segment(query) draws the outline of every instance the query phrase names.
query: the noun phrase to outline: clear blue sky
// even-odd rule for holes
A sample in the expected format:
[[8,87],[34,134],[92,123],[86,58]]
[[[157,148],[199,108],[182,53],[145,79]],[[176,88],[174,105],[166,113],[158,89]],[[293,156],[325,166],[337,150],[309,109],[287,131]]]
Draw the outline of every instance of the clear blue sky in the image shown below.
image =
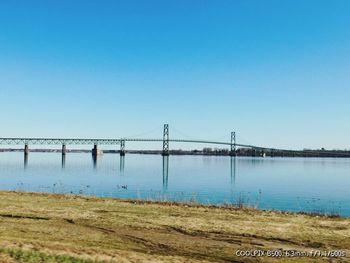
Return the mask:
[[[287,1],[230,0],[210,1],[162,1],[77,1],[60,0],[54,1],[13,1],[0,2],[0,137],[30,136],[63,137],[117,137],[135,135],[155,129],[149,136],[154,137],[162,133],[162,124],[166,123],[191,137],[214,139],[229,137],[231,130],[237,130],[239,142],[268,146],[299,149],[305,147],[350,148],[350,1],[295,0]],[[172,129],[171,137],[183,137]]]

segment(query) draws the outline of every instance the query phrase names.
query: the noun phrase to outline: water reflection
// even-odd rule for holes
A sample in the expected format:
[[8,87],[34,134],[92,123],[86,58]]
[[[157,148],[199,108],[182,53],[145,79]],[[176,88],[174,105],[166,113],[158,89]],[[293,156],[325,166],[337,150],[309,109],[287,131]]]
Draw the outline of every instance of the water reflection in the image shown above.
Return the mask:
[[236,175],[236,156],[231,156],[230,159],[230,172],[231,186],[234,186],[235,185]]
[[235,185],[236,183],[236,156],[231,156],[230,159],[230,192],[230,201],[233,202],[234,202]]
[[125,155],[122,155],[121,153],[120,158],[120,175],[123,176],[124,176],[125,159]]
[[97,154],[95,155],[96,154],[92,154],[93,168],[96,169],[97,167]]
[[65,168],[66,160],[66,154],[62,154],[62,157],[61,164],[63,170]]
[[28,163],[28,154],[24,154],[24,169],[27,169]]
[[168,187],[168,182],[169,166],[169,156],[163,156],[163,163],[162,161],[163,167],[163,191],[167,191]]
[[[169,156],[162,156],[162,175],[163,189],[164,191],[168,190],[169,172]],[[231,187],[232,189],[235,185],[236,181],[236,175],[237,157],[235,156],[230,156],[230,177]],[[119,167],[120,175],[120,176],[124,176],[125,174],[125,155],[120,155]],[[93,168],[95,169],[99,168],[97,166],[99,156],[97,155],[91,155],[92,159]],[[61,168],[64,169],[66,168],[66,154],[62,154],[61,157]],[[27,169],[28,165],[28,154],[24,154],[24,169]],[[213,160],[209,157],[205,157],[205,163],[210,163],[208,164],[213,165],[211,164]],[[253,163],[251,164],[255,164],[260,161],[261,163],[261,160],[248,160],[247,161]],[[221,162],[224,160],[220,161]]]

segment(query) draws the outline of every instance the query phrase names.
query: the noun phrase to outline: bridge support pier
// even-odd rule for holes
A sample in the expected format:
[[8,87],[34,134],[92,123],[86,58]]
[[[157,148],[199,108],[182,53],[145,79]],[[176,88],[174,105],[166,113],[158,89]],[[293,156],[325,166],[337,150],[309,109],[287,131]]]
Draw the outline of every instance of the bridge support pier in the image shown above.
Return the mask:
[[169,156],[169,126],[168,124],[164,124],[163,135],[163,148],[162,155],[165,156]]
[[62,155],[66,155],[66,144],[62,144]]
[[252,157],[256,157],[256,149],[252,149]]
[[95,156],[102,155],[103,153],[103,151],[98,149],[97,144],[94,144],[94,148],[92,150],[92,155]]
[[25,144],[24,150],[24,154],[27,155],[29,154],[29,148],[28,144]]
[[120,143],[120,156],[125,156],[125,140],[121,140]]

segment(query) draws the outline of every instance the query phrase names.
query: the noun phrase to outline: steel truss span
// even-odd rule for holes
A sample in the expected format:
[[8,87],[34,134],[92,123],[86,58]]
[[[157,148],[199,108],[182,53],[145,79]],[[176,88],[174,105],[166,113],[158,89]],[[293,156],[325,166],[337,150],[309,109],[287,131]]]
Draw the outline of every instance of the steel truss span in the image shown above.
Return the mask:
[[[145,139],[133,138],[111,139],[73,139],[59,138],[61,139],[55,138],[0,138],[0,145],[21,145],[25,144],[38,145],[60,145],[64,144],[69,145],[85,145],[89,144],[108,145],[119,145],[122,141],[135,142],[163,142],[163,139]],[[210,141],[202,140],[196,140],[174,139],[168,139],[169,142],[197,143],[211,144],[224,145],[231,145],[231,143],[227,142]]]
[[65,139],[43,138],[0,138],[0,145],[24,145],[22,144],[29,145],[89,145],[93,144],[104,145],[116,145],[120,144],[120,140],[118,139]]
[[[133,138],[111,139],[73,139],[59,138],[61,139],[55,138],[0,138],[0,145],[21,145],[25,144],[32,145],[63,145],[61,144],[70,145],[86,145],[90,144],[105,145],[119,145],[122,141],[127,142],[163,142],[163,139],[147,139]],[[231,145],[231,142],[208,141],[204,140],[197,140],[175,139],[168,139],[169,142],[190,143],[212,144],[221,145]],[[236,144],[236,146],[249,147],[253,147],[249,145],[244,145]]]

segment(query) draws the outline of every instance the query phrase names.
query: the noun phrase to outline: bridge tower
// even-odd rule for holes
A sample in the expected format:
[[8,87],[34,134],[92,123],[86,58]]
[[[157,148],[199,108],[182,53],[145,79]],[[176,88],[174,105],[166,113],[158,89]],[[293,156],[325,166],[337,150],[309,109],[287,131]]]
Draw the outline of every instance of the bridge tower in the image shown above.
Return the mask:
[[231,132],[231,144],[230,155],[232,156],[236,156],[236,134],[235,132]]
[[168,156],[169,154],[169,126],[168,124],[164,124],[163,135],[163,150],[162,155],[164,156]]
[[120,156],[125,156],[125,140],[122,139],[120,142]]

